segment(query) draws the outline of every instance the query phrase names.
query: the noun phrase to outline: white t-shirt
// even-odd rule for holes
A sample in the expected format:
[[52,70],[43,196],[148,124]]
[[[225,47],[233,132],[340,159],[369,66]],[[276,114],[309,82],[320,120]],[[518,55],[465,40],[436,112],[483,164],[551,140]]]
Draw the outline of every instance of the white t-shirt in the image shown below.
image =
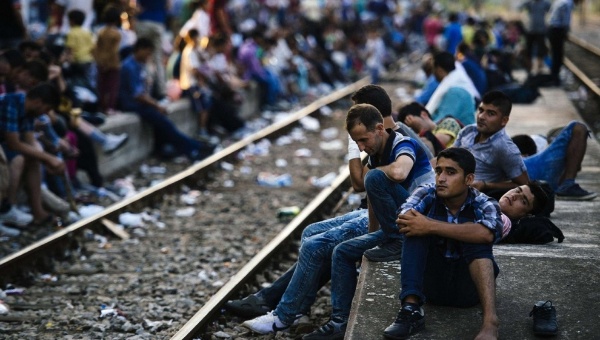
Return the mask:
[[186,90],[193,86],[197,85],[197,79],[193,71],[200,68],[201,64],[198,56],[198,52],[195,47],[190,45],[186,45],[182,52],[180,68],[180,86],[182,90]]

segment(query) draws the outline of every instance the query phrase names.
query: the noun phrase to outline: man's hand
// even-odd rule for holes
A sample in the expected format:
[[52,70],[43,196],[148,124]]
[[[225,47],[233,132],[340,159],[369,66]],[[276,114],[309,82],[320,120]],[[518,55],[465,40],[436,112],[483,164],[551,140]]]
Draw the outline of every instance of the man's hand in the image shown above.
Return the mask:
[[168,115],[168,111],[167,111],[166,107],[159,104],[157,105],[157,109],[161,114],[166,115]]
[[51,156],[51,158],[47,161],[46,166],[46,170],[50,173],[54,175],[61,175],[65,170],[65,164],[62,160],[57,157]]
[[412,209],[403,214],[399,214],[396,222],[399,228],[399,231],[407,236],[425,236],[430,234],[429,226],[429,219],[417,211]]

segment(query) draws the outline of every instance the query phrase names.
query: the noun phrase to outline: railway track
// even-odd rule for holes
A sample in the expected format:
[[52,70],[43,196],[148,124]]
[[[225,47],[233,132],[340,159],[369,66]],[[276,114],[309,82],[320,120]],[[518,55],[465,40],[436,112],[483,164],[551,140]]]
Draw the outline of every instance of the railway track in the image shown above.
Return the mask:
[[600,96],[600,48],[585,40],[576,36],[571,35],[566,45],[565,54],[565,65],[587,88],[597,96]]
[[[276,138],[302,135],[299,122],[309,116],[316,116],[324,106],[348,108],[347,97],[368,81],[364,79],[336,91],[295,112],[152,187],[108,207],[100,213],[77,222],[0,260],[0,282],[3,289],[8,282],[25,288],[25,292],[11,291],[14,295],[3,298],[12,312],[4,316],[0,315],[0,334],[7,339],[109,338],[114,339],[128,338],[134,335],[142,339],[169,338],[187,339],[198,335],[213,321],[224,301],[235,292],[241,289],[280,252],[286,247],[305,225],[329,215],[344,199],[343,192],[349,188],[347,170],[336,171],[343,163],[344,150],[330,150],[313,146],[332,141],[320,141],[319,132],[307,132],[291,145],[277,145]],[[290,187],[274,188],[257,185],[256,174],[263,171],[277,172],[274,163],[282,159],[287,162],[295,182]],[[253,156],[239,161],[239,154],[265,140],[271,140],[271,155],[264,157]],[[121,215],[128,212],[146,214],[141,225],[123,229],[115,225]],[[299,206],[303,210],[287,225],[276,218],[277,209],[289,205]],[[337,172],[336,179],[324,189],[305,184],[310,177],[319,177],[331,171]],[[337,116],[321,116],[321,130],[328,128],[342,129],[343,115]],[[312,156],[301,158],[289,151],[312,144]],[[181,203],[182,193],[195,195],[197,203]],[[226,201],[229,208],[224,208],[220,201]]]

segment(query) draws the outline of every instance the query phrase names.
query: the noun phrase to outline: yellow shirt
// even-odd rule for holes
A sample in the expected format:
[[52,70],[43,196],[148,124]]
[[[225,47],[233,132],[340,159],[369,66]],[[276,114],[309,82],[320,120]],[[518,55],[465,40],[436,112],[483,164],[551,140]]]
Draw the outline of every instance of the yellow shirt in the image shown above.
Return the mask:
[[120,65],[119,51],[121,36],[119,31],[116,27],[106,26],[98,32],[98,35],[96,45],[94,52],[96,63],[99,69],[104,70],[118,69]]
[[72,51],[73,57],[74,62],[79,63],[88,63],[94,61],[92,54],[94,46],[94,38],[91,32],[86,30],[81,27],[71,27],[70,31],[66,34],[66,46]]

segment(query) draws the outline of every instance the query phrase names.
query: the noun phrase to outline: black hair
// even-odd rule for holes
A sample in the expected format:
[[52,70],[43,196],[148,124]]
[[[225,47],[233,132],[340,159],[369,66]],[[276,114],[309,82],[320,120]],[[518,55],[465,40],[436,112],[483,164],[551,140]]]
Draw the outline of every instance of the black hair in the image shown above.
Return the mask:
[[33,99],[41,99],[45,103],[49,105],[53,108],[58,107],[60,100],[60,94],[57,88],[53,85],[47,82],[44,82],[34,87],[27,92],[26,97]]
[[150,39],[143,37],[137,39],[133,47],[133,51],[137,51],[143,49],[153,49],[155,48],[154,43]]
[[367,131],[374,131],[378,123],[383,123],[383,118],[381,114],[374,105],[364,103],[353,105],[349,110],[347,114],[346,121],[346,128],[348,132],[356,126],[362,124],[366,127]]
[[425,111],[429,117],[430,118],[432,117],[431,116],[427,109],[421,104],[417,102],[412,102],[400,108],[398,115],[398,121],[403,122],[405,121],[406,117],[410,115],[419,117],[421,116],[421,112]]
[[48,66],[43,60],[39,59],[34,59],[29,61],[24,64],[24,71],[28,72],[30,75],[41,82],[47,81],[49,75]]
[[102,21],[106,24],[110,24],[118,26],[122,25],[121,24],[121,11],[116,6],[112,5],[109,5],[103,10],[102,15]]
[[16,49],[12,48],[12,49],[5,50],[2,54],[2,55],[9,64],[11,67],[11,69],[17,68],[23,66],[25,62],[24,58],[21,52]]
[[70,24],[73,25],[78,26],[82,26],[85,20],[85,14],[83,11],[76,9],[72,9],[74,10],[69,11],[67,15]]
[[464,172],[465,176],[469,174],[474,174],[476,167],[476,161],[473,155],[468,149],[460,147],[451,147],[443,150],[438,153],[436,160],[438,160],[441,158],[447,158],[455,161]]
[[457,49],[458,52],[464,55],[468,55],[471,53],[471,49],[470,45],[463,41],[458,44]]
[[363,86],[353,94],[351,98],[355,104],[369,104],[374,106],[380,113],[384,117],[391,116],[392,112],[392,105],[391,100],[389,96],[385,90],[381,86],[372,84],[367,85]]
[[38,43],[34,41],[30,40],[24,40],[26,41],[22,41],[18,46],[18,50],[22,53],[25,51],[23,50],[29,49],[37,51],[41,51],[42,50],[42,46]]
[[554,209],[554,193],[549,184],[544,181],[531,181],[527,184],[534,197],[532,210],[529,212],[534,215],[539,215],[548,216]]
[[197,39],[199,37],[199,33],[197,29],[193,28],[194,29],[190,29],[187,34],[190,39]]
[[444,70],[449,73],[455,69],[455,59],[454,57],[451,53],[444,51],[440,52],[439,52],[434,55],[434,66],[440,67]]
[[455,12],[450,12],[448,16],[448,21],[453,22],[454,22],[458,21],[459,17],[458,19],[458,14]]
[[533,155],[537,153],[537,146],[535,142],[531,136],[524,134],[520,134],[522,135],[516,135],[512,137],[512,140],[515,145],[519,148],[521,154],[525,156],[528,156]]
[[490,91],[484,94],[481,100],[483,104],[488,104],[496,106],[500,110],[502,115],[508,117],[512,109],[512,102],[509,97],[500,91],[494,90],[495,91]]

